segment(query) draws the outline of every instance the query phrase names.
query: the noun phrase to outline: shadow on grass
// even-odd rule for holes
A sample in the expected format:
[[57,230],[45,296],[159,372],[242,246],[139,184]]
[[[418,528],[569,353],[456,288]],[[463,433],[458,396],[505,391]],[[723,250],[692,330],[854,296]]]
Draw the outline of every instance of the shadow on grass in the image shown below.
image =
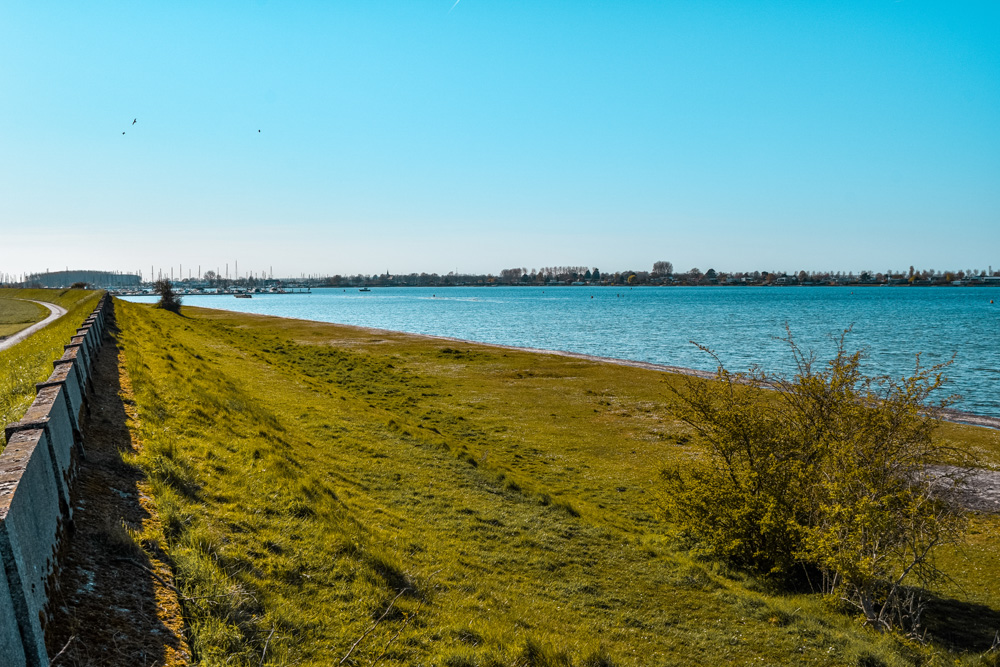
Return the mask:
[[176,665],[188,663],[190,653],[181,635],[182,624],[179,604],[163,605],[162,594],[172,588],[167,556],[157,540],[137,539],[150,515],[141,501],[139,487],[143,473],[122,457],[134,451],[128,425],[126,408],[118,363],[119,348],[115,340],[106,338],[94,367],[93,392],[89,399],[89,414],[83,429],[86,458],[81,461],[71,500],[74,507],[73,529],[62,549],[59,574],[54,581],[45,633],[49,655],[53,656],[63,649],[59,665]]
[[929,638],[952,650],[982,652],[990,649],[1000,629],[1000,611],[985,605],[962,601],[951,598],[932,597],[929,601],[923,621]]

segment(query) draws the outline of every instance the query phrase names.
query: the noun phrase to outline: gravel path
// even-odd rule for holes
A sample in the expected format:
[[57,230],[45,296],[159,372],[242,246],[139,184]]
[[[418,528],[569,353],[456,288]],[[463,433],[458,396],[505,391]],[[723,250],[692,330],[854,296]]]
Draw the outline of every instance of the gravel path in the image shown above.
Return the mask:
[[925,471],[934,483],[946,489],[950,488],[952,479],[958,479],[962,482],[957,489],[953,490],[955,501],[964,508],[978,512],[995,514],[1000,513],[1000,471],[981,469],[966,470],[951,466],[931,466]]
[[0,340],[0,350],[3,350],[20,342],[34,333],[48,325],[60,317],[66,314],[67,310],[55,304],[45,302],[30,300],[26,300],[46,307],[50,312],[49,316],[37,323],[7,338]]

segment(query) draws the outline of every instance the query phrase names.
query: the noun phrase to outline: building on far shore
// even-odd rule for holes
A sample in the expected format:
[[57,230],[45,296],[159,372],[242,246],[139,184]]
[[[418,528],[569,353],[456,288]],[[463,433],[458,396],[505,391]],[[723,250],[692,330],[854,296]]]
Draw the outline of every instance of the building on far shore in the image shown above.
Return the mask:
[[136,274],[128,274],[104,271],[78,270],[61,271],[26,275],[21,285],[25,287],[35,287],[66,288],[78,283],[84,283],[91,287],[100,288],[138,287],[140,283],[140,276]]

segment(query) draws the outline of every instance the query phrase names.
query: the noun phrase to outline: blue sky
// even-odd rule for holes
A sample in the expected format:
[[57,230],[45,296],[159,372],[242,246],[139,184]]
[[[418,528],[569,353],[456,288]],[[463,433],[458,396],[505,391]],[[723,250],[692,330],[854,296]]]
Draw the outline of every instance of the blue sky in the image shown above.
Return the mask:
[[590,265],[606,270],[648,269],[655,260],[671,260],[679,270],[847,270],[1000,268],[1000,4],[993,2],[719,2],[420,0],[297,2],[48,3],[6,0],[0,8],[0,271],[11,273],[70,267],[149,272],[151,266],[206,270],[238,261],[242,272],[315,273],[497,272],[509,266]]

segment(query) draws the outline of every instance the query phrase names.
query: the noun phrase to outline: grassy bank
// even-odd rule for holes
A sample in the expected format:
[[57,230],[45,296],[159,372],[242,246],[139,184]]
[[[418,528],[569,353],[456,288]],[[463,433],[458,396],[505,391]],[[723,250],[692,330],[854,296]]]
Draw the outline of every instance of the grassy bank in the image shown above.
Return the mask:
[[[29,299],[54,303],[67,309],[67,314],[18,344],[0,352],[0,426],[20,419],[35,397],[35,384],[48,378],[52,371],[52,361],[63,355],[64,347],[82,322],[96,307],[101,292],[81,290],[1,289],[0,299]],[[0,433],[0,449],[5,443],[2,433]]]
[[43,306],[27,301],[0,298],[0,340],[10,336],[45,318],[48,314],[48,310]]
[[[415,665],[609,665],[774,664],[863,665],[981,664],[980,656],[959,649],[987,650],[1000,620],[996,583],[1000,561],[987,547],[1000,531],[995,516],[975,519],[978,543],[946,556],[952,578],[930,632],[939,641],[923,645],[863,629],[856,617],[813,595],[776,595],[758,581],[691,558],[674,544],[659,511],[659,471],[667,460],[698,460],[698,443],[664,410],[675,375],[609,364],[339,326],[189,308],[180,316],[120,301],[116,306],[138,417],[133,425],[144,449],[134,461],[148,472],[181,589],[193,647],[203,664],[340,664]],[[949,425],[943,435],[995,462],[1000,461],[1000,438],[996,432]],[[960,629],[947,619],[967,615]]]

